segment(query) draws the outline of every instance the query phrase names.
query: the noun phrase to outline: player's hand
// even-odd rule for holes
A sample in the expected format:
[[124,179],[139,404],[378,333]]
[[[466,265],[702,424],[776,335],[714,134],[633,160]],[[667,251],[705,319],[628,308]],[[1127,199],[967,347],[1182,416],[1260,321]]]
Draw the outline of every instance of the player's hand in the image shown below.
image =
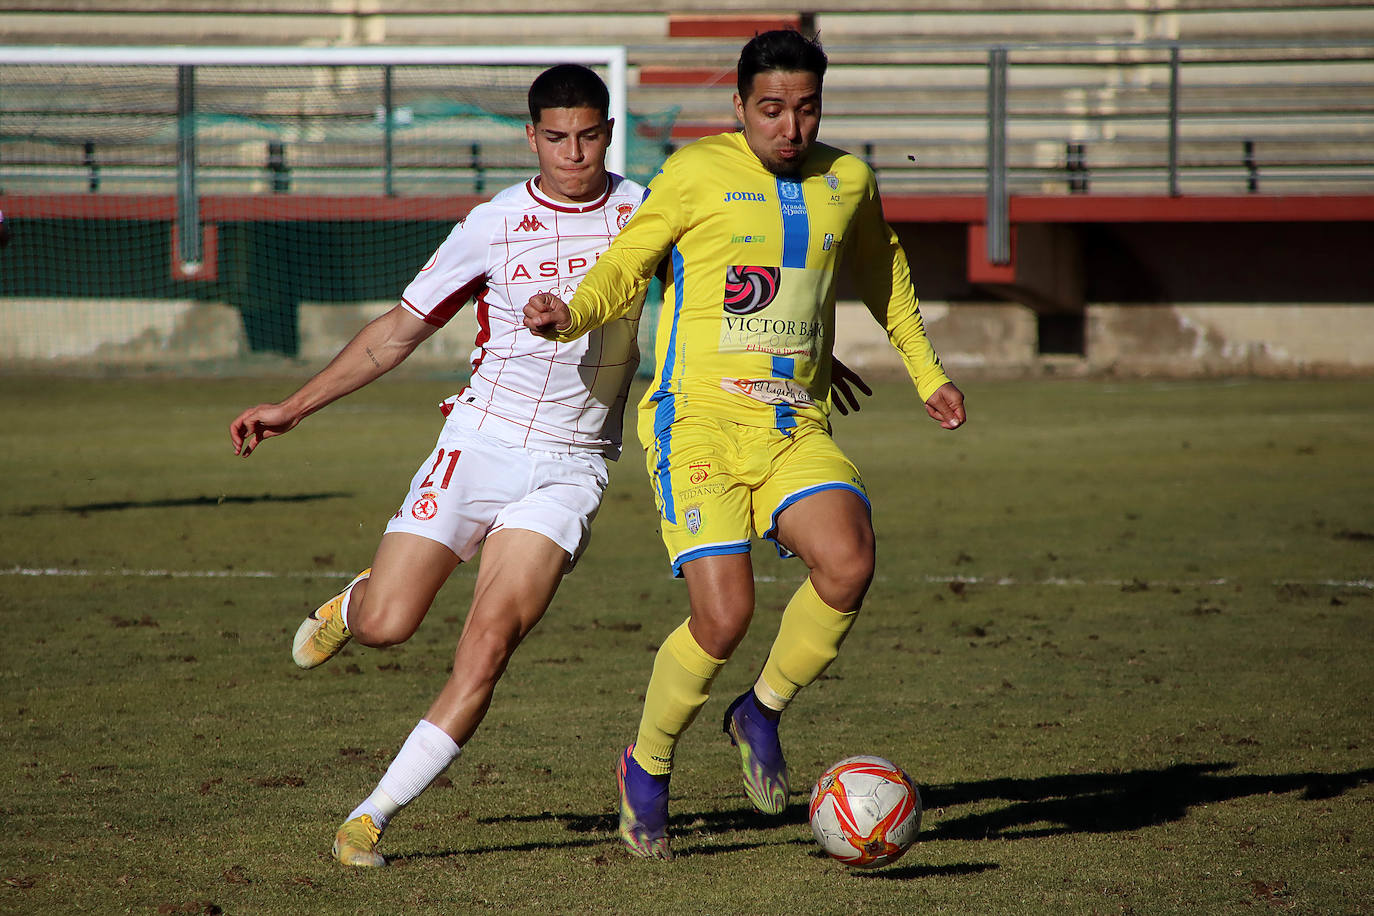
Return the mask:
[[548,293],[540,293],[531,297],[523,309],[525,326],[533,332],[542,336],[546,336],[556,331],[565,331],[572,326],[571,316],[565,302],[555,295]]
[[232,446],[236,455],[247,458],[263,440],[284,434],[294,428],[301,419],[296,413],[278,404],[260,404],[241,413],[230,425],[229,431]]
[[926,402],[926,409],[931,418],[937,420],[943,429],[954,430],[964,424],[967,420],[962,392],[952,383],[946,383],[936,390]]
[[832,356],[831,398],[833,406],[843,415],[848,415],[849,411],[845,403],[857,413],[861,408],[859,400],[850,386],[856,387],[866,396],[872,396],[873,392],[859,375],[838,359]]

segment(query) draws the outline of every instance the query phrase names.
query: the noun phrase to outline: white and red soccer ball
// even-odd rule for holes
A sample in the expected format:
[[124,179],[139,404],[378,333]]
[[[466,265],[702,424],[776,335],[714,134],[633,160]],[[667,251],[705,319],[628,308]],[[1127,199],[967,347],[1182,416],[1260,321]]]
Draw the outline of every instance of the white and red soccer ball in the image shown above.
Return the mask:
[[810,824],[820,847],[834,859],[856,868],[874,868],[896,861],[913,845],[920,826],[922,807],[919,793],[909,776],[891,761],[878,756],[853,756],[840,761],[823,772],[812,791],[808,809]]

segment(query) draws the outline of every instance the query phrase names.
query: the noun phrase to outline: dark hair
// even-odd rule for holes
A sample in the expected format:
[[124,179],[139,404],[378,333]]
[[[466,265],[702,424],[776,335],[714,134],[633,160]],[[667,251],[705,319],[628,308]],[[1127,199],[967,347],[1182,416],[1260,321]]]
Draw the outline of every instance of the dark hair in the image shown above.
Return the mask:
[[763,32],[756,35],[742,49],[737,67],[737,89],[741,99],[747,99],[756,75],[765,72],[806,72],[816,76],[819,85],[822,81],[829,61],[818,40],[807,38],[793,28]]
[[560,64],[541,73],[531,84],[528,95],[528,103],[531,122],[538,123],[545,108],[593,108],[600,112],[604,121],[608,116],[610,102],[608,89],[600,77],[589,68],[575,64]]

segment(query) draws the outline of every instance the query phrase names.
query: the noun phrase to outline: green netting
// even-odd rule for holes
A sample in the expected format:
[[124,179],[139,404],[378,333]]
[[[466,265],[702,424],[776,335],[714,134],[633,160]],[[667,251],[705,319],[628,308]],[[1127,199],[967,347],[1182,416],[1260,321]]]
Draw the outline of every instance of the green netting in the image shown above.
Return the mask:
[[[449,231],[461,210],[424,205],[436,198],[487,196],[538,168],[524,136],[526,88],[541,66],[358,67],[196,67],[190,97],[178,90],[178,67],[2,66],[0,70],[0,203],[14,239],[0,254],[0,363],[228,369],[263,354],[317,361],[327,359],[369,316],[387,309]],[[620,131],[630,177],[646,181],[663,159],[676,110],[630,116]],[[460,325],[415,358],[463,372],[472,339]],[[194,195],[184,195],[186,149],[193,149]],[[199,230],[186,234],[188,198]]]

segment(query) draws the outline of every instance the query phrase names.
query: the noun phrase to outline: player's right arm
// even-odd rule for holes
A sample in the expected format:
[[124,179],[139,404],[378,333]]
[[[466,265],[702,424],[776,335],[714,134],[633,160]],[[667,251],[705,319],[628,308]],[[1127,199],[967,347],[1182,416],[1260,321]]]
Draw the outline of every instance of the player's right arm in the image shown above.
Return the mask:
[[686,229],[687,217],[676,176],[675,158],[670,158],[650,183],[644,199],[629,222],[583,278],[572,298],[566,303],[552,294],[541,294],[531,298],[525,309],[525,325],[533,332],[556,341],[570,341],[623,316],[642,298],[660,263]]
[[416,347],[436,331],[438,326],[427,323],[399,304],[365,326],[334,358],[328,365],[283,401],[258,405],[244,411],[230,425],[230,438],[235,454],[246,457],[264,440],[290,431],[306,417],[342,397],[368,384],[404,361]]

